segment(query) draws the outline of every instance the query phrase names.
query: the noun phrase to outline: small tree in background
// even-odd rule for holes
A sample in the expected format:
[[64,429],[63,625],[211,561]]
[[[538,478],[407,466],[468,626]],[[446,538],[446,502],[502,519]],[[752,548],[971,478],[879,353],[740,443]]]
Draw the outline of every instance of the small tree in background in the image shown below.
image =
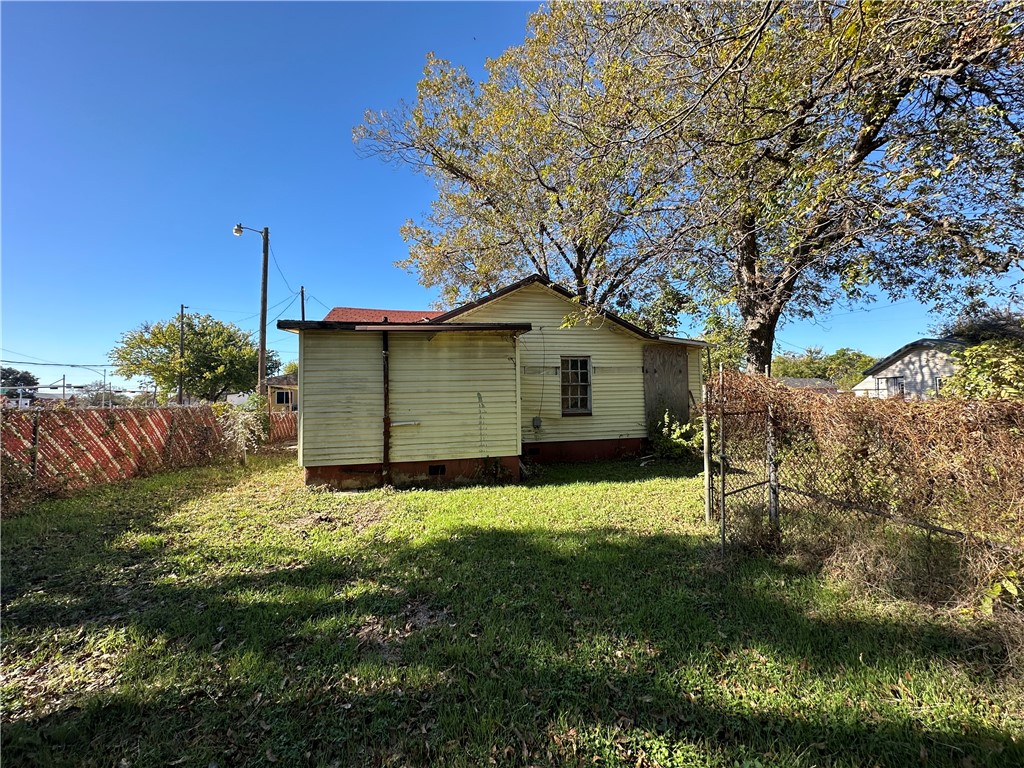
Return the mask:
[[30,400],[34,400],[39,382],[37,377],[30,372],[9,367],[1,367],[0,372],[0,387],[7,396],[18,396]]
[[784,353],[773,358],[771,371],[774,377],[821,378],[834,382],[840,389],[850,389],[863,378],[863,372],[876,362],[876,358],[851,348],[841,348],[830,354],[824,354],[821,347],[809,347],[802,353]]
[[133,398],[122,394],[110,391],[103,381],[97,380],[85,386],[82,392],[77,399],[78,406],[89,407],[129,406],[133,404]]
[[298,361],[294,360],[285,363],[281,371],[283,375],[297,375],[299,371],[299,366]]
[[[160,323],[144,323],[137,328],[122,335],[118,344],[108,357],[117,366],[116,373],[126,378],[144,376],[154,381],[163,399],[177,391],[179,371],[183,372],[183,389],[189,396],[214,402],[229,391],[244,392],[254,390],[258,384],[258,348],[249,335],[233,324],[220,321],[209,315],[189,314],[184,316],[184,359],[179,361],[179,323],[177,318]],[[267,351],[267,375],[275,374],[281,365],[277,352]]]

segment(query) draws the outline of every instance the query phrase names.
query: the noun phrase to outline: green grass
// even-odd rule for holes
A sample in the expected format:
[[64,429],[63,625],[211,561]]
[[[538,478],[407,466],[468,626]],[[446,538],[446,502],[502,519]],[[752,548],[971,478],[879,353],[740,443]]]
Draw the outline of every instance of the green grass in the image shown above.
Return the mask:
[[303,487],[300,471],[283,459],[259,459],[247,469],[212,468],[163,475],[40,505],[3,523],[3,758],[5,765],[146,766],[310,765],[847,766],[1018,766],[1024,763],[1024,691],[1018,681],[1000,676],[1003,648],[971,623],[906,603],[872,603],[782,560],[746,555],[720,558],[703,518],[699,478],[671,466],[618,463],[555,467],[524,486],[338,494]]

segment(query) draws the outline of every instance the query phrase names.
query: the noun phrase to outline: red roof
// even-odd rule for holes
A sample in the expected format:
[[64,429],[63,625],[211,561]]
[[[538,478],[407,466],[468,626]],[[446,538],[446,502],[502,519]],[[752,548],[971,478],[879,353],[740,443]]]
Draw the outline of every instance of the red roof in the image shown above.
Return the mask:
[[358,323],[380,323],[385,321],[397,323],[414,323],[432,319],[442,314],[441,312],[421,310],[399,310],[344,307],[334,307],[323,320],[328,321]]

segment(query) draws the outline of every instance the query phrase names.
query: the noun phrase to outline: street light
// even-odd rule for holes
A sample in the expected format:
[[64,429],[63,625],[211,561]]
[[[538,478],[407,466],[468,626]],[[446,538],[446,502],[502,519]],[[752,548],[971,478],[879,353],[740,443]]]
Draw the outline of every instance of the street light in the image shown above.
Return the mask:
[[235,236],[241,236],[245,230],[256,232],[262,236],[263,247],[262,262],[261,301],[259,335],[258,376],[258,393],[262,396],[266,396],[267,392],[266,383],[266,326],[267,304],[268,263],[269,249],[269,227],[261,230],[245,227],[241,223],[237,223],[232,230]]

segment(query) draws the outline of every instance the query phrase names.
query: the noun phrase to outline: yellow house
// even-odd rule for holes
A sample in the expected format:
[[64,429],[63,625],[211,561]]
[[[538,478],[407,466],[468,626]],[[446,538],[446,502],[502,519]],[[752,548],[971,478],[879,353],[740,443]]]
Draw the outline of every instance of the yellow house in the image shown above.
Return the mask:
[[267,389],[268,407],[271,412],[290,412],[298,410],[298,378],[296,374],[286,374],[277,376],[268,377],[266,381]]
[[609,312],[600,312],[587,321],[566,323],[581,310],[568,291],[535,274],[480,300],[445,313],[336,307],[323,321],[279,321],[278,328],[299,333],[299,463],[305,468],[307,482],[359,488],[381,483],[410,484],[490,477],[519,479],[520,456],[539,461],[570,461],[636,455],[645,448],[648,426],[667,412],[684,421],[701,399],[700,353],[704,342],[653,335]]

